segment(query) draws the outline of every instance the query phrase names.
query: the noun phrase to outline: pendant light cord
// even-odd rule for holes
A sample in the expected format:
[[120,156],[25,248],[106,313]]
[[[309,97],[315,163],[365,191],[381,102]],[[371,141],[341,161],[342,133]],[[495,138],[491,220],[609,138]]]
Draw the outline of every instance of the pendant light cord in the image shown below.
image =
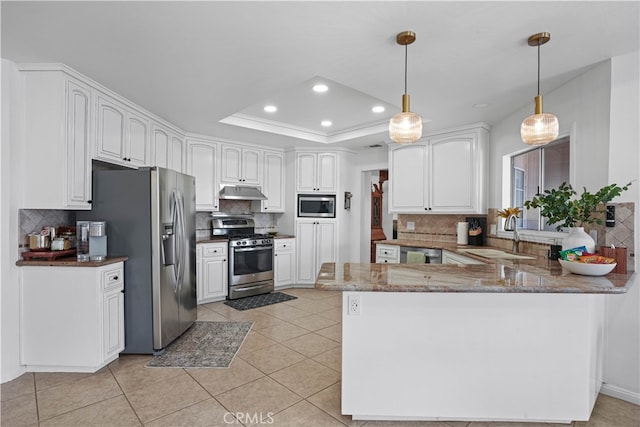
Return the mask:
[[407,91],[407,61],[408,53],[407,55],[408,46],[409,45],[405,44],[405,61],[404,80],[404,92],[406,95]]
[[540,95],[540,43],[539,41],[537,45],[538,53],[538,70],[537,89],[538,95]]

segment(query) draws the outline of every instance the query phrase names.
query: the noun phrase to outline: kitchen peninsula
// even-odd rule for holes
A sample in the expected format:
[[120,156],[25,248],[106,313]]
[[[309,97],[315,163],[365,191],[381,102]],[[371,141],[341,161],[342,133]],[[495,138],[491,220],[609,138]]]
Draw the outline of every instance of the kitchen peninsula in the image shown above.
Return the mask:
[[343,291],[342,380],[342,413],[364,420],[445,420],[569,422],[576,420],[588,420],[602,383],[605,295],[625,293],[634,273],[597,277],[573,275],[563,271],[557,262],[545,260],[527,262],[493,260],[480,265],[323,264],[315,285],[317,289]]

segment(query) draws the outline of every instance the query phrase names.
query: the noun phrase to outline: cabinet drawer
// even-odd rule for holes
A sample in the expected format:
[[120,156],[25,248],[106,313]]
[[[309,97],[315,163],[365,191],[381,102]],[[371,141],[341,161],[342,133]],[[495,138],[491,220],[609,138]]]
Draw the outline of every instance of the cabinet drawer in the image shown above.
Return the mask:
[[281,252],[292,251],[294,248],[294,240],[292,239],[288,239],[286,240],[279,240],[281,241],[275,240],[274,244],[275,248],[274,248],[276,252]]
[[119,287],[123,287],[124,277],[123,267],[117,267],[119,268],[108,269],[102,272],[101,283],[102,290],[105,291],[111,290]]
[[393,260],[399,259],[399,247],[397,246],[377,245],[376,256],[378,258],[389,258]]
[[222,256],[227,254],[227,246],[226,244],[224,245],[214,245],[204,246],[202,250],[202,256],[205,257]]

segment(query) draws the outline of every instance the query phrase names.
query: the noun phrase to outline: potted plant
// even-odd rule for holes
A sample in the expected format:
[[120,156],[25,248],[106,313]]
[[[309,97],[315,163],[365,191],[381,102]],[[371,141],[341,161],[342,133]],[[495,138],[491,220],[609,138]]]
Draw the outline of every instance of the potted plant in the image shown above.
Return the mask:
[[585,245],[590,253],[595,250],[595,242],[584,230],[584,225],[591,224],[603,224],[602,219],[596,215],[605,211],[607,203],[629,188],[631,182],[621,187],[616,184],[611,184],[604,187],[592,194],[584,188],[580,197],[569,183],[563,182],[557,189],[545,190],[543,194],[538,194],[531,200],[524,201],[524,205],[527,209],[540,208],[540,214],[547,219],[549,224],[555,224],[558,231],[565,227],[569,227],[569,235],[563,239],[563,250],[579,246]]

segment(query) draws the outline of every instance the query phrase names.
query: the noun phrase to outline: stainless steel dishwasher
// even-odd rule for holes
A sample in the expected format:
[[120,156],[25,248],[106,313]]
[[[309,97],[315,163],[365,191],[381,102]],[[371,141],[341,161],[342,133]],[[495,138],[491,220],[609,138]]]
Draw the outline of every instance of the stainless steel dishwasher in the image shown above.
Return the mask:
[[[409,247],[402,246],[400,250],[400,263],[408,263],[408,258],[410,258],[408,255],[409,252],[414,253],[422,253],[424,256],[424,263],[435,264],[442,264],[442,249],[425,248]],[[411,258],[415,260],[415,256]],[[416,263],[415,261],[412,263]]]

